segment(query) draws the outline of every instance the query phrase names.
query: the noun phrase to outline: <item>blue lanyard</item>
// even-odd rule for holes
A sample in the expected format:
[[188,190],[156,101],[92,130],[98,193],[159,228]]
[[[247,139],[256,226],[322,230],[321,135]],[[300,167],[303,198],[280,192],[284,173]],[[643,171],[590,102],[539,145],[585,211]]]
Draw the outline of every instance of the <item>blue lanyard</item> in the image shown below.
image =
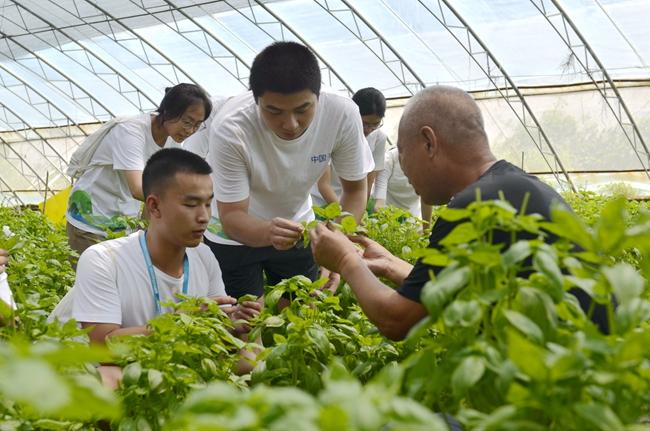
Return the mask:
[[[146,241],[146,231],[139,236],[140,245],[143,253],[148,272],[150,278],[155,307],[156,315],[161,314],[160,292],[159,291],[154,269]],[[189,280],[189,263],[187,255],[185,253],[183,264],[183,282],[182,293],[187,296]]]

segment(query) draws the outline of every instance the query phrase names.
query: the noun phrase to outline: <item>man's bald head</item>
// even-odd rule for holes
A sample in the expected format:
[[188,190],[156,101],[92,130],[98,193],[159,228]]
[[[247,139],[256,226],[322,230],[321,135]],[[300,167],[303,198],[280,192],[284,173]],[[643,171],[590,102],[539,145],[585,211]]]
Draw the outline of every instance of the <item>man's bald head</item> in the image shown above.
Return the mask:
[[430,127],[447,150],[454,153],[458,150],[464,153],[470,149],[476,150],[482,148],[488,149],[488,142],[481,111],[472,97],[466,92],[458,88],[446,86],[432,86],[422,90],[411,98],[405,107],[400,121],[399,130],[400,137],[408,137],[418,133],[422,127],[426,126]]
[[495,160],[489,148],[481,113],[476,103],[468,93],[457,88],[442,86],[435,86],[424,89],[410,99],[405,108],[399,125],[398,147],[401,167],[413,187],[425,203],[437,205],[447,203],[451,197],[476,180]]

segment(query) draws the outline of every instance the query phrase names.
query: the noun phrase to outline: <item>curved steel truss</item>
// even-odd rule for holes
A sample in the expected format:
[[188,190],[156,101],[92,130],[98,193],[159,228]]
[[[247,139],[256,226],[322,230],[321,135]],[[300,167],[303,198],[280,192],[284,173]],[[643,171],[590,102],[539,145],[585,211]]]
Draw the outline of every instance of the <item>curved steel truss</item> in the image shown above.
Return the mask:
[[[440,23],[465,50],[483,72],[503,99],[510,107],[521,123],[560,186],[565,189],[575,190],[573,183],[547,136],[523,95],[514,81],[500,64],[494,55],[451,4],[449,0],[438,0],[436,10],[421,0],[418,0],[422,7]],[[450,16],[456,17],[454,23],[449,20]]]
[[[462,68],[445,56],[450,54],[431,42],[430,28],[442,26],[462,49],[463,67],[469,57],[473,72],[476,65],[494,91],[506,102],[541,155],[541,159],[563,189],[574,189],[573,182],[548,136],[530,106],[530,99],[518,87],[517,74],[502,64],[511,64],[483,40],[468,11],[464,17],[450,0],[380,0],[289,0],[224,0],[8,0],[1,6],[0,23],[0,155],[11,168],[0,173],[0,204],[25,202],[20,192],[27,187],[39,192],[55,183],[62,186],[69,183],[64,174],[68,155],[91,130],[86,123],[100,123],[119,114],[154,110],[164,88],[184,81],[205,84],[206,79],[222,79],[234,94],[247,87],[252,59],[261,47],[273,41],[296,40],[308,46],[319,57],[324,85],[352,94],[360,80],[354,57],[343,68],[340,57],[331,58],[332,48],[350,42],[371,62],[384,64],[389,81],[383,90],[410,96],[430,82],[438,82],[436,73],[423,68],[411,51],[405,56],[408,42],[417,44],[417,51],[433,57],[446,69],[441,78],[461,81]],[[534,18],[549,24],[570,52],[571,58],[598,91],[623,132],[624,144],[632,151],[650,180],[650,153],[639,125],[646,124],[634,115],[603,62],[559,0],[528,0],[545,20],[533,10]],[[599,0],[593,0],[592,10],[612,25],[641,68],[648,68],[642,44],[627,35]],[[218,72],[214,77],[193,67],[189,55]],[[332,28],[306,28],[315,16],[334,24]],[[378,21],[373,7],[385,9],[387,19]],[[490,3],[488,7],[497,11],[509,2]],[[367,85],[373,85],[371,69],[367,77]]]
[[625,137],[638,159],[646,175],[650,180],[650,153],[643,137],[632,115],[610,75],[595,52],[557,0],[546,1],[542,0],[530,0],[536,9],[542,14],[564,42],[571,53],[572,58],[579,64],[603,98],[622,130]]

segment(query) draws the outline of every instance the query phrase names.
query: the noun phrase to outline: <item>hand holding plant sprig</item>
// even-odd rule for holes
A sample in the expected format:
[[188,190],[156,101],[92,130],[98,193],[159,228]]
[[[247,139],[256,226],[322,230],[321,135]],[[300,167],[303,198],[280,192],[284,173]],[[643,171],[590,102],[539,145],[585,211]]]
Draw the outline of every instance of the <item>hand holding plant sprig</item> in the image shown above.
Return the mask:
[[[322,220],[315,220],[308,222],[302,222],[303,228],[302,234],[303,238],[303,245],[305,248],[309,245],[310,237],[310,232],[320,224],[325,223],[330,229],[334,229],[342,232],[346,235],[351,235],[361,233],[365,233],[365,229],[357,224],[356,220],[353,215],[347,212],[343,212],[339,202],[332,202],[324,208],[313,206],[315,214]],[[340,275],[321,265],[321,277],[330,280],[324,285],[323,289],[336,291],[340,283]]]
[[304,229],[302,234],[304,247],[307,247],[310,241],[309,232],[315,228],[320,223],[326,223],[328,227],[333,228],[342,232],[346,235],[365,233],[365,229],[357,224],[356,220],[351,213],[342,211],[342,208],[338,202],[332,202],[323,208],[316,206],[313,207],[314,212],[320,220],[315,220],[308,222],[302,222]]

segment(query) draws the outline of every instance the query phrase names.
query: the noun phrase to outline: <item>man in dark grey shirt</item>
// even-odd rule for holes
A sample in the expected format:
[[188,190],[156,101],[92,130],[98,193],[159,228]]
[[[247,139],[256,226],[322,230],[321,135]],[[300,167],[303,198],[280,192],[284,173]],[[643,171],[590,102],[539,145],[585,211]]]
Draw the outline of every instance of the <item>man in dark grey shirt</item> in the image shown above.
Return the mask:
[[[447,204],[452,208],[465,208],[476,199],[476,189],[480,189],[482,200],[499,199],[500,193],[517,211],[521,208],[525,195],[529,194],[526,213],[537,213],[549,220],[553,204],[569,206],[551,187],[504,160],[497,161],[490,150],[481,112],[472,97],[460,89],[436,85],[423,90],[411,98],[404,110],[399,127],[398,149],[402,168],[409,181],[425,203],[434,205]],[[383,334],[392,339],[402,339],[412,327],[428,313],[420,301],[421,290],[430,279],[429,272],[441,269],[418,262],[414,266],[392,255],[376,242],[366,238],[356,240],[364,247],[364,255],[360,256],[353,244],[339,232],[334,232],[321,225],[312,232],[312,249],[318,263],[342,275],[353,290],[364,312]],[[429,246],[433,248],[461,221],[451,222],[439,219],[432,228]],[[510,244],[510,234],[495,232],[493,243]],[[390,289],[379,280],[378,275],[389,279],[401,287],[397,290]],[[584,292],[575,292],[583,308],[588,307],[589,297]],[[528,239],[525,232],[516,239]]]

